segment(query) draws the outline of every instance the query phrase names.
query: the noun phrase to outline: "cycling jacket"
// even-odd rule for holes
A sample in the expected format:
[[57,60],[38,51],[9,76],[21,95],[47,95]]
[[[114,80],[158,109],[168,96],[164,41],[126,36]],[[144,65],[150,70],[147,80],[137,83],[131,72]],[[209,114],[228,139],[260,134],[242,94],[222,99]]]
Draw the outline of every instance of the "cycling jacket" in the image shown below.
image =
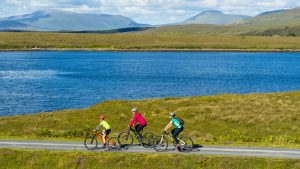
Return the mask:
[[147,122],[143,116],[139,113],[135,113],[133,118],[130,123],[130,126],[134,126],[137,122],[141,125],[143,126],[147,124]]

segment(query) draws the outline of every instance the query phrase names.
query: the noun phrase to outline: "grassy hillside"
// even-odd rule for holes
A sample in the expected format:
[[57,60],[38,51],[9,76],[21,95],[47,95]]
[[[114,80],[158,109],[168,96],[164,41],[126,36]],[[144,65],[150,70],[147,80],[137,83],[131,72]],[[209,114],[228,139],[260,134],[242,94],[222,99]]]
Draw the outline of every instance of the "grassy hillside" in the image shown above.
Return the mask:
[[261,31],[253,31],[245,33],[243,35],[247,36],[251,35],[249,36],[288,36],[293,37],[300,36],[300,26],[290,27],[286,26],[284,27],[274,28]]
[[53,138],[57,137],[74,138],[82,137],[86,129],[95,127],[98,123],[98,118],[99,114],[105,114],[109,123],[111,123],[113,134],[115,134],[126,128],[132,116],[130,111],[132,107],[138,107],[145,116],[149,123],[147,129],[159,134],[163,128],[168,122],[168,112],[173,111],[178,112],[178,116],[182,117],[186,123],[183,135],[187,135],[192,136],[197,143],[210,144],[244,144],[248,143],[285,146],[288,145],[296,145],[300,143],[300,120],[299,116],[300,108],[300,92],[290,92],[288,93],[260,94],[238,95],[224,95],[182,98],[151,99],[136,101],[109,101],[98,104],[82,110],[68,110],[31,115],[4,117],[0,117],[0,136],[24,136],[49,137]]
[[132,169],[141,168],[142,165],[144,169],[151,169],[155,168],[162,169],[184,168],[189,169],[200,168],[211,169],[236,169],[240,168],[257,169],[295,169],[300,167],[300,160],[280,159],[252,158],[253,157],[232,157],[210,156],[186,155],[164,154],[144,154],[122,153],[107,153],[99,152],[95,153],[87,152],[61,152],[39,151],[20,150],[0,149],[0,164],[2,168],[16,169],[23,168],[29,168],[33,169],[38,168],[48,169],[57,168],[57,169],[62,168],[103,168],[117,169],[121,168],[125,169],[129,168]]
[[246,20],[243,24],[249,26],[262,26],[270,28],[270,27],[287,26],[294,26],[299,25],[300,18],[299,20],[300,14],[300,7],[296,8],[295,8],[287,10],[276,11],[259,15],[250,19]]
[[[132,49],[136,50],[151,49],[155,50],[170,49],[235,49],[259,50],[284,49],[288,50],[289,49],[295,50],[296,49],[300,49],[299,43],[300,37],[264,37],[220,35],[209,35],[201,33],[195,33],[197,26],[190,25],[191,30],[185,28],[187,27],[182,27],[182,29],[178,29],[155,32],[151,32],[124,34],[83,34],[61,33],[24,33],[18,32],[4,33],[0,33],[0,49],[32,50],[32,48],[47,49],[112,49],[110,50],[119,49]],[[208,26],[207,31],[213,32]],[[190,31],[192,33],[185,33]]]

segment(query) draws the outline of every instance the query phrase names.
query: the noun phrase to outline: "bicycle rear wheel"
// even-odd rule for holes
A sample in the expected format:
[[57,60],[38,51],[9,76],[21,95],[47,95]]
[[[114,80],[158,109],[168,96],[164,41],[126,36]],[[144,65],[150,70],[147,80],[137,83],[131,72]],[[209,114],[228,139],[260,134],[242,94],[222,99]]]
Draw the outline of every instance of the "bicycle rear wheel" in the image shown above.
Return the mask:
[[193,144],[194,146],[193,140],[189,137],[182,137],[179,139],[185,142],[185,146],[182,147],[182,151],[188,152],[193,150]]
[[84,140],[84,147],[85,145],[86,149],[91,150],[95,150],[97,148],[98,144],[97,136],[95,135],[87,135]]
[[133,145],[133,137],[130,133],[126,132],[121,132],[118,136],[118,141],[121,147],[123,147],[127,148]]
[[158,137],[155,137],[154,145],[154,149],[158,152],[162,152],[166,150],[168,147],[168,140],[164,137],[160,136],[156,136]]
[[147,132],[143,134],[143,146],[146,148],[150,148],[154,147],[155,137],[155,135],[154,134],[150,132]]
[[117,137],[110,137],[107,141],[107,145],[109,150],[116,150],[120,149],[121,145],[120,144]]

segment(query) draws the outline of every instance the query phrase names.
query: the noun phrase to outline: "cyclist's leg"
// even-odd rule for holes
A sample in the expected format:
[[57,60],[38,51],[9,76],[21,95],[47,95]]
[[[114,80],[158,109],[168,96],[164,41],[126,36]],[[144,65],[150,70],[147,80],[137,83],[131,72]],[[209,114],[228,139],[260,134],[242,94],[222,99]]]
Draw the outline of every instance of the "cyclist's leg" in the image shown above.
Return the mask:
[[134,129],[136,130],[134,131],[138,131],[138,129],[140,126],[140,124],[136,124],[138,125],[135,125]]
[[178,135],[181,134],[179,133],[183,131],[183,127],[179,128],[176,128],[172,130],[172,135],[176,145],[179,144]]
[[139,138],[143,138],[141,134],[140,133],[141,129],[142,131],[143,129],[146,125],[143,126],[139,124],[136,126],[136,131],[138,135]]
[[110,135],[111,129],[108,129],[103,131],[103,135],[102,140],[103,138],[103,143],[106,144],[106,140],[107,140],[109,133]]

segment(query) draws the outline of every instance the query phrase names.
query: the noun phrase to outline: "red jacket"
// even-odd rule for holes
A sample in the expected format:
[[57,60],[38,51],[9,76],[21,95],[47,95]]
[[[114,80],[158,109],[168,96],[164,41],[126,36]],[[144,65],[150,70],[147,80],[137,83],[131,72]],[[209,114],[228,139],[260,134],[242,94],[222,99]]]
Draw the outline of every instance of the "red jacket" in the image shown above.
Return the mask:
[[143,126],[147,124],[147,122],[143,116],[139,113],[137,113],[139,112],[135,113],[133,118],[130,123],[130,126],[134,126],[138,121],[139,123],[139,124]]

